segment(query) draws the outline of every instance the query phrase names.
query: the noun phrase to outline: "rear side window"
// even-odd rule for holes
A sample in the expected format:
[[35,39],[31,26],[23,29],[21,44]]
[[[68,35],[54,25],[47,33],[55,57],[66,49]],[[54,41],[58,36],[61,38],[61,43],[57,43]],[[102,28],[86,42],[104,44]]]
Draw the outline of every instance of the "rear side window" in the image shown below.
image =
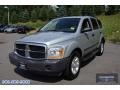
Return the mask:
[[91,18],[92,26],[93,26],[93,30],[95,30],[99,28],[96,20],[97,19]]
[[84,21],[83,21],[81,30],[83,31],[85,28],[91,28],[91,26],[89,20],[90,19],[84,19]]
[[100,28],[102,28],[102,25],[101,21],[97,19],[97,21],[99,25]]

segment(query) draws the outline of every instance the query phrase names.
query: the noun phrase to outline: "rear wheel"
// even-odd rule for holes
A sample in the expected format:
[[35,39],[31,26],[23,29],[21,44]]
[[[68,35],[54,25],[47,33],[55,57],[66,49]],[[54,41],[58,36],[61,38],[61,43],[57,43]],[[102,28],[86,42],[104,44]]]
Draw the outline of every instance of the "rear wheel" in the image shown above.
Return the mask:
[[104,43],[105,42],[101,41],[97,54],[99,56],[101,56],[103,54],[104,50]]
[[65,75],[66,79],[71,80],[75,79],[78,75],[80,71],[81,62],[80,61],[80,54],[76,51],[74,52],[73,52],[70,58],[70,62],[69,62],[68,66],[65,71]]

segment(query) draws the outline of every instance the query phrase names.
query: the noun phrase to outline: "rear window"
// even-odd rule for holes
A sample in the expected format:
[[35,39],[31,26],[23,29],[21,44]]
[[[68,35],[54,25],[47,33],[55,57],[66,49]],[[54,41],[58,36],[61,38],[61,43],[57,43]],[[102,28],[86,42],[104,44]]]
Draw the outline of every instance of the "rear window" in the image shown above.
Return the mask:
[[101,21],[97,19],[97,21],[99,25],[100,28],[102,28],[102,25]]
[[96,20],[97,19],[91,18],[92,26],[93,24],[93,29],[95,30],[99,28]]

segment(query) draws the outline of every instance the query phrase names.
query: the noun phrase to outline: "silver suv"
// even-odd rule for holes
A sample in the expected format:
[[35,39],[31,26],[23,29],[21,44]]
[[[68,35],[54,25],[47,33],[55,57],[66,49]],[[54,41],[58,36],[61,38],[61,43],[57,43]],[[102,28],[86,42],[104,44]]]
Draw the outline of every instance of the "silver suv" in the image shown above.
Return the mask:
[[102,25],[100,21],[96,17],[88,16],[73,16],[69,17],[64,17],[55,19],[51,21],[36,33],[25,37],[16,41],[15,44],[14,52],[12,52],[9,54],[10,62],[18,67],[22,69],[33,71],[38,71],[46,74],[49,75],[53,74],[53,75],[57,73],[58,74],[62,73],[64,74],[66,78],[71,80],[77,77],[79,73],[82,61],[85,61],[94,56],[97,55],[101,56],[102,55],[104,51],[104,47],[105,39],[102,32]]

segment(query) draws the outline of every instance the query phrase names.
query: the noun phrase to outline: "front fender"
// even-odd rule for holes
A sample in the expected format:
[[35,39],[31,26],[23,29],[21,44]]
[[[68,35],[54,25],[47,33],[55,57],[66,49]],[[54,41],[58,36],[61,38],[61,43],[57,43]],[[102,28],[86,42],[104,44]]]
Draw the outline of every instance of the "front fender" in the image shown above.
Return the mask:
[[83,50],[80,45],[80,44],[75,41],[71,41],[71,43],[70,41],[65,49],[65,57],[69,57],[74,50],[78,48],[81,49],[82,53],[83,51]]

